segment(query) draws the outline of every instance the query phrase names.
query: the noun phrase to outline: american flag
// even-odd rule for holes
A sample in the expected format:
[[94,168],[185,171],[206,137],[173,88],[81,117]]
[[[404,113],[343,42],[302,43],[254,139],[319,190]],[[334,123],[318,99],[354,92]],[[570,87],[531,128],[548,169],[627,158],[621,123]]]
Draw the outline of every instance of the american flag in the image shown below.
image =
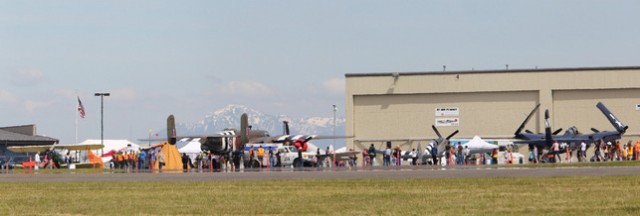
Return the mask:
[[79,97],[78,98],[78,105],[77,109],[80,115],[80,117],[84,119],[85,117],[85,110],[83,105]]

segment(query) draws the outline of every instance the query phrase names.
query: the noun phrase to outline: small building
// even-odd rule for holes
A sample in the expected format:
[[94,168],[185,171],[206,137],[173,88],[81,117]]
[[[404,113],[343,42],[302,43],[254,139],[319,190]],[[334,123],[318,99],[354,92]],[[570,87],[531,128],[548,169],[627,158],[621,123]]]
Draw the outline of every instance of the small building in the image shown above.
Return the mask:
[[4,160],[6,158],[12,158],[16,159],[22,157],[26,158],[28,154],[24,153],[18,153],[10,151],[6,148],[13,146],[28,146],[47,145],[51,145],[60,141],[54,138],[43,136],[37,135],[36,125],[21,125],[23,126],[0,127],[0,160]]

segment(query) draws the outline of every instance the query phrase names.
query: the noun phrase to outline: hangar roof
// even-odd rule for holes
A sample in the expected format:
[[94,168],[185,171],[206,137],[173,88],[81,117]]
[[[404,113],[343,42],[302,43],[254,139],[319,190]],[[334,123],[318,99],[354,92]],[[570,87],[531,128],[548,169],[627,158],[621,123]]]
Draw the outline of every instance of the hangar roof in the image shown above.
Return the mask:
[[441,71],[419,72],[394,72],[372,73],[349,73],[345,74],[345,77],[355,77],[378,76],[391,76],[395,74],[404,76],[411,75],[427,75],[450,74],[459,74],[466,73],[464,74],[485,73],[510,73],[533,72],[557,72],[578,71],[582,72],[587,71],[600,71],[605,70],[609,71],[622,70],[640,70],[640,66],[623,66],[619,67],[587,67],[565,68],[551,68],[529,69],[520,69],[498,70],[480,70],[458,71]]
[[6,143],[7,142],[15,144],[18,144],[14,142],[18,142],[22,144],[26,143],[30,143],[37,144],[44,142],[48,142],[52,143],[54,142],[58,142],[58,140],[53,138],[42,136],[35,135],[35,125],[26,125],[22,126],[8,127],[0,128],[0,142]]

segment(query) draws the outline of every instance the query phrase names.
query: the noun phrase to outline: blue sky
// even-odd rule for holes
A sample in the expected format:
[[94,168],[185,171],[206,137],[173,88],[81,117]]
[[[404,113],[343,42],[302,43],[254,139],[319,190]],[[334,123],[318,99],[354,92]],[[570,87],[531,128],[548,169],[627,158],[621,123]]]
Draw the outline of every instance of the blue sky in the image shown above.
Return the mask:
[[189,122],[199,120],[207,113],[231,103],[247,105],[267,113],[297,116],[332,116],[332,103],[344,107],[344,73],[412,71],[438,71],[446,64],[448,70],[501,69],[507,64],[512,68],[530,68],[612,66],[637,66],[640,47],[640,30],[638,26],[640,2],[636,1],[66,1],[0,1],[0,73],[4,76],[0,81],[0,126],[37,124],[39,133],[58,138],[64,143],[74,143],[76,94],[81,97],[87,110],[87,118],[80,121],[80,140],[100,137],[99,98],[93,96],[93,92],[110,91],[113,96],[105,99],[105,139],[134,139],[146,136],[148,129],[162,129],[167,114],[175,114],[179,121]]

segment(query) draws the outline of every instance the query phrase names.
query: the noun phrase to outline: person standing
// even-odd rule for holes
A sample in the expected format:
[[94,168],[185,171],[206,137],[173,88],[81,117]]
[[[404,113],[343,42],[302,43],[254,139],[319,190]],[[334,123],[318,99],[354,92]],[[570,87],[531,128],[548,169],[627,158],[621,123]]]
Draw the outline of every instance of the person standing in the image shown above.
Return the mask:
[[298,147],[298,152],[297,150],[298,156],[298,164],[295,166],[302,168],[304,164],[302,154],[302,147]]
[[414,166],[418,165],[417,164],[417,159],[418,161],[416,149],[414,148],[413,148],[410,154],[411,154],[412,162],[411,164]]
[[281,155],[279,151],[277,151],[275,155],[276,157],[276,163],[275,165],[279,167],[282,166],[281,163]]
[[262,145],[260,145],[258,149],[258,160],[261,167],[264,167],[264,160],[263,160],[265,155],[265,151]]
[[153,169],[155,168],[155,164],[157,160],[156,156],[156,152],[155,149],[151,148],[149,154],[149,165],[150,169],[154,170]]
[[333,167],[333,164],[331,156],[333,154],[331,150],[330,146],[327,146],[325,153],[327,155],[324,160],[324,166],[329,168]]
[[457,150],[456,155],[457,165],[462,165],[464,160],[464,154],[462,145],[461,145],[459,141],[457,145]]
[[470,152],[470,148],[469,150],[468,146],[465,145],[464,152],[463,150],[464,158],[464,164],[469,164],[470,156],[471,156]]
[[254,158],[254,150],[253,146],[249,145],[249,163],[253,163],[252,162]]
[[[350,162],[350,166],[354,168],[357,166],[357,157],[355,152],[354,154],[350,154],[349,156]],[[349,149],[350,152],[353,152],[353,149]]]
[[71,161],[70,152],[68,151],[64,157],[64,161],[68,169],[70,168]]
[[374,144],[371,144],[368,151],[369,156],[371,159],[371,166],[375,166],[376,158],[375,160],[376,156],[376,150],[374,146]]
[[492,153],[492,165],[497,165],[498,163],[498,150],[496,149],[494,149]]
[[35,157],[35,160],[37,168],[40,168],[41,165],[40,152],[37,152],[34,157]]
[[391,149],[388,147],[387,147],[384,152],[383,157],[383,166],[389,166],[390,164],[390,159]]
[[432,158],[433,164],[434,166],[438,165],[438,150],[437,146],[436,146],[432,144],[430,144],[431,146],[431,153],[430,151]]
[[187,153],[183,153],[181,160],[182,160],[183,168],[183,172],[188,172],[188,170],[191,166],[192,168],[192,162],[190,157],[185,154]]
[[[554,141],[552,145],[553,154],[554,162],[560,162],[561,162],[561,158],[559,154],[560,154],[559,147],[559,143],[556,141]],[[557,157],[557,161],[556,160]]]
[[276,160],[275,155],[273,151],[273,147],[271,146],[270,145],[268,153],[269,161],[269,167],[275,167],[276,165]]
[[585,141],[583,141],[581,142],[580,153],[581,161],[584,162],[586,162],[586,149],[587,145],[586,145]]
[[145,164],[147,153],[146,155],[146,151],[144,151],[141,149],[140,148],[140,153],[138,159],[138,168],[139,170],[143,170],[146,169],[146,162]]
[[640,155],[640,140],[638,140],[635,145],[634,152],[634,160],[638,160],[638,155]]
[[162,169],[165,164],[164,160],[164,156],[161,149],[160,149],[157,154],[157,159],[159,167],[159,172],[162,172]]

